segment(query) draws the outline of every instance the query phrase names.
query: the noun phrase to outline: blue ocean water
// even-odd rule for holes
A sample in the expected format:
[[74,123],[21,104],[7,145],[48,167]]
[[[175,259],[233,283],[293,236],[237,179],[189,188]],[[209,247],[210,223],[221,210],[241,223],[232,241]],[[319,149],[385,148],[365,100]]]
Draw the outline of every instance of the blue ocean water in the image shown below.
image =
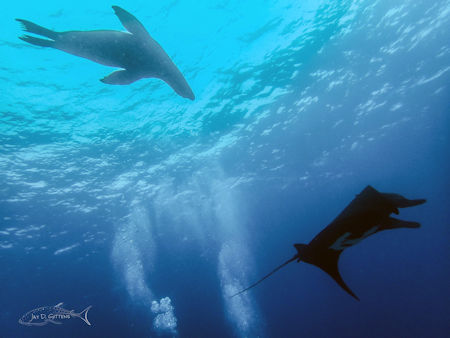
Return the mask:
[[[290,0],[129,1],[122,3],[79,1],[10,2],[2,4],[0,40],[0,299],[0,337],[444,337],[450,334],[450,210],[449,206],[450,0],[395,0],[294,1]],[[57,31],[105,29],[124,30],[110,6],[119,5],[134,14],[166,51],[185,76],[197,97],[193,102],[176,95],[169,86],[157,79],[144,79],[127,86],[109,86],[98,81],[114,69],[49,48],[39,48],[20,41],[21,27],[13,18],[23,18]],[[229,298],[296,253],[291,244],[309,242],[369,183],[382,192],[397,192],[409,198],[428,198],[424,205],[401,211],[400,218],[421,222],[421,229],[404,229],[380,233],[345,251],[339,263],[343,278],[362,301],[353,300],[330,277],[312,265],[292,263],[254,289],[239,297]],[[17,320],[29,310],[62,302],[65,309],[80,311],[91,305],[88,315],[91,327],[75,317],[60,325],[22,326]]]

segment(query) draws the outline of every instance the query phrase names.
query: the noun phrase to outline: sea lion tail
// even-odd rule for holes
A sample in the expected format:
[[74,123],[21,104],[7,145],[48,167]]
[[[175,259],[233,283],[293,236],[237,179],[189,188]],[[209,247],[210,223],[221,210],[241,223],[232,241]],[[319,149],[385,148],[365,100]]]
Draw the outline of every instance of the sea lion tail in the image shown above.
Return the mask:
[[26,20],[20,19],[16,19],[16,21],[20,22],[24,31],[35,34],[43,36],[49,38],[53,40],[57,39],[58,35],[58,33],[49,29],[43,27]]

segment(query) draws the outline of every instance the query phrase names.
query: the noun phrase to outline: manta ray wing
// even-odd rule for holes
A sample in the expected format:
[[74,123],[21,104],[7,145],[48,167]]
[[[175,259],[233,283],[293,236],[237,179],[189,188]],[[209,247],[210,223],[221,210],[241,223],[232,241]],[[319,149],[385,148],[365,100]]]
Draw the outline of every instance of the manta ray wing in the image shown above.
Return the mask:
[[329,250],[326,254],[324,254],[319,258],[320,260],[316,263],[311,263],[321,269],[334,279],[339,286],[358,301],[360,300],[356,295],[347,285],[344,281],[339,271],[338,264],[339,258],[342,251]]

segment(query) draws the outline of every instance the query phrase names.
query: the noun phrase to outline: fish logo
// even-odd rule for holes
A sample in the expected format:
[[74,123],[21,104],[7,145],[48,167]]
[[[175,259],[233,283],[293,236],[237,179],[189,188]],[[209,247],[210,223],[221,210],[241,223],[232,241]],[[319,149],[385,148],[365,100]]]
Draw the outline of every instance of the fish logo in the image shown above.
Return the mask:
[[73,310],[67,310],[62,307],[63,303],[62,302],[54,306],[48,306],[37,308],[27,312],[20,318],[18,322],[23,325],[28,326],[43,326],[49,324],[47,323],[58,324],[56,325],[62,324],[61,320],[65,320],[77,317],[84,321],[87,325],[92,326],[87,317],[88,310],[93,306],[89,306],[82,311],[77,313]]

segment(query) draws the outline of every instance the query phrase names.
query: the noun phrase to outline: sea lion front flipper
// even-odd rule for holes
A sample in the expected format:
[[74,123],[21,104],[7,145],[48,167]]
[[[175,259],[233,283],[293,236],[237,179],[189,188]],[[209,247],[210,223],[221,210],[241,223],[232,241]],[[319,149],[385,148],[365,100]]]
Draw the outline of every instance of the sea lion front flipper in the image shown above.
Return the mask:
[[149,34],[143,25],[131,14],[120,7],[118,6],[112,6],[113,9],[124,27],[131,33],[138,36],[150,36]]
[[140,79],[141,77],[135,73],[131,72],[127,70],[117,70],[100,80],[102,82],[107,84],[118,85],[127,85],[132,83]]

